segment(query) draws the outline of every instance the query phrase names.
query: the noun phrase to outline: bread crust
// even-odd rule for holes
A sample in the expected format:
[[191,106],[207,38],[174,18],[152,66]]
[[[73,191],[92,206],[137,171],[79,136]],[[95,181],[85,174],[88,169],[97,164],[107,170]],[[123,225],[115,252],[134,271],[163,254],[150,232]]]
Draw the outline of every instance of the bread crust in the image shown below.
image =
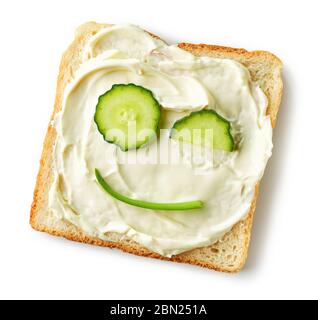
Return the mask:
[[[132,240],[113,233],[108,234],[110,241],[106,241],[86,235],[82,230],[65,220],[57,220],[48,208],[48,195],[53,179],[53,151],[56,138],[56,132],[50,122],[44,142],[39,171],[37,176],[30,216],[30,224],[36,230],[46,232],[52,235],[59,236],[75,241],[111,248],[116,248],[135,255],[195,265],[223,272],[239,272],[244,265],[247,258],[253,220],[259,188],[259,184],[257,184],[253,201],[249,213],[245,219],[239,222],[218,242],[208,247],[196,249],[176,255],[171,258],[164,257],[141,246]],[[262,82],[260,85],[266,94],[269,101],[269,106],[267,112],[270,116],[274,128],[281,99],[283,88],[281,77],[282,62],[275,56],[265,51],[256,51],[250,52],[245,50],[212,45],[180,43],[179,47],[199,56],[209,56],[234,59],[245,65],[250,71],[253,81],[261,82],[257,75],[262,66],[266,65],[271,78],[275,78],[275,88],[268,89]],[[55,104],[51,119],[52,120],[57,112],[61,109],[64,89],[68,82],[72,80],[73,76],[81,62],[81,51],[87,40],[99,30],[108,26],[107,24],[98,24],[94,22],[89,22],[78,28],[73,42],[62,56],[57,84]]]

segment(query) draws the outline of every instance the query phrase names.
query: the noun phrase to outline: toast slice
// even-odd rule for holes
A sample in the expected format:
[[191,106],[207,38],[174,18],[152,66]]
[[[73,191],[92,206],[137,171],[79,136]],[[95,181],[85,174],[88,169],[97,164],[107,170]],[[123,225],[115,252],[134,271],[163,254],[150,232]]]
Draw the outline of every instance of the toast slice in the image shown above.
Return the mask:
[[[43,147],[42,155],[34,193],[34,197],[31,209],[30,224],[34,229],[75,241],[113,248],[117,248],[132,254],[177,262],[192,264],[224,272],[238,272],[245,264],[247,257],[253,219],[259,187],[259,183],[256,187],[254,199],[247,217],[242,221],[238,223],[218,242],[210,246],[196,249],[168,258],[152,252],[135,242],[116,233],[110,233],[106,242],[102,240],[88,236],[81,230],[67,221],[56,219],[48,207],[48,195],[53,179],[53,149],[56,137],[55,129],[49,124]],[[249,70],[253,81],[258,83],[267,96],[269,102],[267,112],[271,119],[272,124],[274,128],[281,99],[283,87],[281,76],[282,62],[270,52],[260,51],[249,52],[245,50],[211,45],[199,44],[180,43],[179,47],[188,51],[195,55],[234,59],[246,66]],[[110,26],[105,24],[98,24],[94,22],[88,22],[78,28],[73,42],[63,55],[60,66],[57,87],[56,97],[52,119],[61,108],[64,89],[67,83],[71,81],[82,60],[82,51],[88,39],[101,29]]]

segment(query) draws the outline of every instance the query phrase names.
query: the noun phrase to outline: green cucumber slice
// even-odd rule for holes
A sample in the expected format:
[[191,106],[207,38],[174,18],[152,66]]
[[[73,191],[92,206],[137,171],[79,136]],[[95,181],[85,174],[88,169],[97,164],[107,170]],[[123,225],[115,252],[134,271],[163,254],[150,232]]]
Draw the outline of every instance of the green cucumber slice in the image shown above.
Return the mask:
[[147,144],[156,136],[158,129],[160,120],[161,112],[159,103],[154,97],[151,91],[135,84],[116,84],[108,91],[99,97],[95,112],[94,119],[99,131],[107,142],[116,144],[124,151],[132,149],[137,149]]
[[198,200],[196,201],[185,202],[175,203],[157,203],[134,199],[127,197],[119,193],[112,189],[109,185],[104,179],[100,173],[98,169],[95,169],[95,175],[98,182],[105,192],[106,192],[116,199],[125,203],[129,204],[133,206],[149,209],[157,210],[170,211],[178,211],[182,210],[182,211],[195,209],[199,209],[203,207],[203,202]]
[[234,151],[234,141],[230,131],[231,130],[231,126],[229,122],[214,111],[210,110],[203,110],[195,112],[175,122],[170,134],[170,138],[180,141],[197,145],[200,145],[218,150],[222,150],[230,152]]

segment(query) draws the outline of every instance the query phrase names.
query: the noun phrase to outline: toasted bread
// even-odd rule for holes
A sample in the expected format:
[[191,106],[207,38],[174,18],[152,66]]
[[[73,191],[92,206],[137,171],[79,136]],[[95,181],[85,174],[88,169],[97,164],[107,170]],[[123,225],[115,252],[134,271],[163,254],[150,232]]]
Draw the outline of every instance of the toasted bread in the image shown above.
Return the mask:
[[[256,186],[254,199],[251,205],[249,213],[245,219],[237,223],[221,240],[210,246],[196,249],[168,258],[150,251],[128,238],[123,238],[120,234],[112,233],[107,235],[107,241],[91,237],[74,225],[64,220],[58,220],[48,208],[48,195],[53,179],[53,150],[56,138],[55,128],[49,124],[44,144],[35,188],[30,220],[31,226],[38,231],[43,231],[53,235],[64,237],[71,240],[102,246],[119,249],[136,255],[196,265],[224,272],[238,272],[245,264],[247,257],[251,234],[253,216],[255,211],[259,185]],[[280,104],[283,88],[281,76],[282,63],[277,57],[267,51],[254,51],[250,52],[245,50],[211,45],[199,44],[180,43],[179,47],[198,56],[207,56],[234,59],[247,67],[251,75],[252,80],[260,86],[268,98],[268,105],[267,114],[271,117],[272,126],[275,126],[278,111]],[[61,108],[65,86],[72,80],[75,73],[82,61],[82,52],[86,42],[98,31],[109,26],[90,22],[78,27],[74,40],[64,54],[61,61],[58,79],[56,97],[52,119]]]

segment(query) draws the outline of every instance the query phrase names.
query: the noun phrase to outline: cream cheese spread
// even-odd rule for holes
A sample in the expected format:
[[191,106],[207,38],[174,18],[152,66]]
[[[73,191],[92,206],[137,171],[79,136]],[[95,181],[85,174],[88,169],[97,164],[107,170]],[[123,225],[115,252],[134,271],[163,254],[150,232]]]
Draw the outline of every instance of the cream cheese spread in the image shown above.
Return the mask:
[[[168,257],[196,248],[213,244],[248,214],[257,183],[261,178],[272,150],[272,129],[270,119],[266,114],[267,100],[261,89],[251,81],[248,70],[242,65],[232,60],[207,57],[197,57],[175,46],[169,46],[137,27],[129,25],[119,25],[100,30],[86,44],[81,65],[64,93],[62,108],[53,121],[57,134],[54,152],[54,181],[49,194],[49,207],[57,217],[73,223],[90,236],[108,240],[108,233],[114,232],[131,239],[152,251]],[[217,151],[197,159],[184,150],[174,163],[161,161],[156,163],[122,161],[127,154],[114,145],[105,142],[94,121],[94,115],[98,97],[114,85],[133,83],[151,90],[162,107],[162,128],[171,128],[175,121],[194,111],[206,108],[212,109],[231,122],[233,134],[237,145],[236,151],[229,153]],[[118,201],[105,193],[97,183],[94,172],[97,167],[113,189],[129,197],[154,202],[178,202],[203,200],[204,208],[185,212],[154,211],[135,207]],[[170,142],[169,154],[172,158],[180,152],[179,143],[170,139],[168,133],[162,133],[159,144],[151,144],[148,149],[142,148],[137,150],[137,155],[142,159],[146,152],[150,153],[159,147],[165,156],[164,144]]]

